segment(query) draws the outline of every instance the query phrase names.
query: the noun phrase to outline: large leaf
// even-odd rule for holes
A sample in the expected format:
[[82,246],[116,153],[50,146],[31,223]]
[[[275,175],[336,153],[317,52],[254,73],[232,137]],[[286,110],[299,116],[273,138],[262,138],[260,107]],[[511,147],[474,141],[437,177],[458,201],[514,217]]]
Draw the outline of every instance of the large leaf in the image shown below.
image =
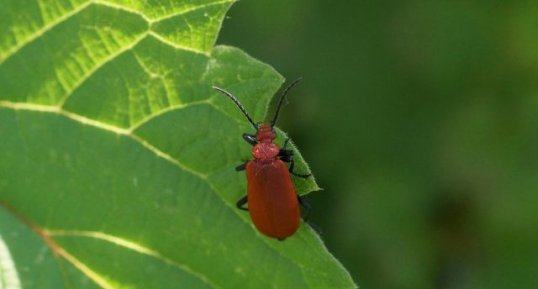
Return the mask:
[[[2,0],[0,12],[0,288],[351,288],[355,287],[348,274],[326,250],[318,236],[305,224],[296,235],[283,242],[267,238],[256,231],[246,213],[235,208],[233,203],[245,193],[245,174],[237,174],[232,167],[249,158],[249,146],[240,138],[241,132],[253,132],[233,103],[210,88],[217,84],[235,93],[257,120],[262,120],[271,97],[284,79],[270,67],[255,60],[236,48],[213,45],[223,18],[232,1],[81,1],[32,1]],[[301,195],[317,189],[316,183],[310,180],[294,180]],[[298,170],[305,173],[309,169],[298,154]],[[280,132],[279,143],[285,137]]]

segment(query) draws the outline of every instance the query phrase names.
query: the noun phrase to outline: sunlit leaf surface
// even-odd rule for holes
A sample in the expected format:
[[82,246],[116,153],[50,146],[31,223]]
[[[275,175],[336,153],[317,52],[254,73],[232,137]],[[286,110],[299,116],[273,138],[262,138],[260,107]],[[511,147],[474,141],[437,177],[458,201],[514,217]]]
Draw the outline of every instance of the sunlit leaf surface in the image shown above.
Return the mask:
[[[247,213],[237,210],[233,203],[245,193],[245,177],[233,171],[234,166],[250,157],[249,146],[241,140],[241,132],[253,132],[233,103],[210,88],[214,84],[235,93],[258,121],[263,119],[269,101],[284,79],[271,68],[233,47],[213,46],[223,18],[232,1],[131,1],[116,0],[28,1],[3,0],[0,12],[0,288],[355,288],[348,274],[326,250],[319,238],[307,225],[303,225],[297,234],[283,242],[264,237],[254,229]],[[313,179],[294,180],[301,194],[318,189]],[[298,171],[308,172],[308,168],[298,154]]]

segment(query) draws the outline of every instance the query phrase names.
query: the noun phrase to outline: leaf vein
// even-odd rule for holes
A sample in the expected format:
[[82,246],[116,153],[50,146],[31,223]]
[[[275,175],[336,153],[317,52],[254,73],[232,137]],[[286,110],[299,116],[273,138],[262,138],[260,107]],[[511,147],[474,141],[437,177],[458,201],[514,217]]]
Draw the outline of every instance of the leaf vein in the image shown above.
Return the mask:
[[127,7],[102,0],[89,0],[97,5],[124,11],[130,13],[135,14],[139,16],[144,19],[147,23],[151,23],[153,21],[144,14],[138,11],[131,9],[127,8]]
[[89,79],[101,68],[108,63],[112,62],[115,59],[124,53],[132,49],[146,37],[148,33],[144,33],[137,37],[132,43],[117,51],[111,54],[106,58],[100,62],[95,65],[75,83],[71,89],[67,90],[66,94],[62,97],[58,107],[63,107],[67,101],[73,94],[83,83]]
[[0,67],[7,60],[11,58],[12,56],[31,43],[36,40],[43,35],[54,28],[58,25],[66,21],[77,14],[85,9],[92,4],[92,1],[87,1],[69,12],[56,19],[56,20],[45,25],[40,29],[36,31],[24,40],[9,49],[3,59],[0,59]]
[[172,105],[158,111],[154,113],[148,115],[138,122],[132,125],[128,130],[129,132],[133,132],[134,131],[146,123],[159,116],[168,112],[175,110],[183,109],[188,107],[191,106],[202,104],[211,104],[208,98],[203,100],[197,101],[175,105]]
[[214,6],[222,4],[233,3],[237,1],[238,0],[231,0],[233,1],[227,0],[223,0],[225,1],[217,1],[210,3],[200,5],[187,8],[178,12],[167,15],[151,20],[151,23],[157,23],[174,17],[179,16],[198,10],[208,7]]
[[177,49],[196,53],[197,54],[201,54],[209,57],[209,53],[201,50],[196,49],[191,47],[180,45],[171,41],[166,39],[162,36],[153,31],[149,31],[148,34],[153,37],[165,44]]
[[220,288],[201,273],[194,270],[185,264],[180,264],[172,260],[167,258],[158,252],[150,248],[145,247],[135,242],[119,237],[101,232],[93,231],[80,231],[76,230],[72,231],[56,230],[46,232],[52,237],[56,236],[79,237],[92,238],[112,243],[116,245],[136,252],[145,255],[149,256],[189,273],[208,285],[214,288]]
[[58,114],[83,124],[89,125],[119,134],[127,136],[138,142],[158,156],[175,164],[180,168],[188,172],[205,180],[206,180],[208,176],[187,166],[176,159],[160,150],[152,145],[146,140],[127,129],[124,129],[92,119],[85,117],[69,111],[63,110],[62,108],[55,106],[34,104],[22,103],[15,103],[7,101],[0,101],[0,107],[16,110],[21,110],[45,112],[49,113]]

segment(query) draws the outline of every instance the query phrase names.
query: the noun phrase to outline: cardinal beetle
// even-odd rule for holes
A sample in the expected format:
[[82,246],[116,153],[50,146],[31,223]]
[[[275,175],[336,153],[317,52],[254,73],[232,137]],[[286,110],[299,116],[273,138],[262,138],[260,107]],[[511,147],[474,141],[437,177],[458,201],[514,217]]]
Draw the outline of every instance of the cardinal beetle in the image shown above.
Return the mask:
[[[236,205],[239,209],[248,211],[255,226],[262,233],[272,238],[283,240],[296,232],[300,224],[300,212],[299,205],[303,206],[307,216],[311,206],[298,195],[292,182],[290,174],[302,178],[308,178],[311,174],[298,174],[294,172],[293,150],[287,148],[290,139],[286,139],[282,148],[273,142],[276,137],[274,126],[277,119],[284,99],[290,89],[302,79],[297,79],[284,90],[279,100],[274,117],[271,122],[255,123],[249,114],[237,98],[227,91],[215,86],[213,88],[230,98],[241,111],[256,130],[255,134],[243,133],[243,139],[253,146],[251,153],[254,159],[247,161],[236,167],[236,171],[246,170],[247,182],[247,195],[237,201]],[[285,163],[290,163],[288,167]],[[248,208],[243,206],[247,204]]]

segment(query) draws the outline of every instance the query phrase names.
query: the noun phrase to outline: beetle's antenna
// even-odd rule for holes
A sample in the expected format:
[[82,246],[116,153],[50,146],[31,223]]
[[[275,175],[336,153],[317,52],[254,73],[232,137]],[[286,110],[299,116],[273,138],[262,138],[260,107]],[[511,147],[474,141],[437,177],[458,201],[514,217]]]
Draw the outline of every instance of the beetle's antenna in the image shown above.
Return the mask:
[[271,127],[274,127],[275,124],[279,115],[279,114],[283,101],[287,94],[289,90],[302,80],[302,78],[298,78],[285,88],[279,100],[275,114],[272,121],[271,122]]
[[216,86],[213,86],[214,89],[220,92],[231,99],[242,112],[257,131],[258,127],[246,110],[236,97],[234,96],[230,93],[225,90],[220,88]]

